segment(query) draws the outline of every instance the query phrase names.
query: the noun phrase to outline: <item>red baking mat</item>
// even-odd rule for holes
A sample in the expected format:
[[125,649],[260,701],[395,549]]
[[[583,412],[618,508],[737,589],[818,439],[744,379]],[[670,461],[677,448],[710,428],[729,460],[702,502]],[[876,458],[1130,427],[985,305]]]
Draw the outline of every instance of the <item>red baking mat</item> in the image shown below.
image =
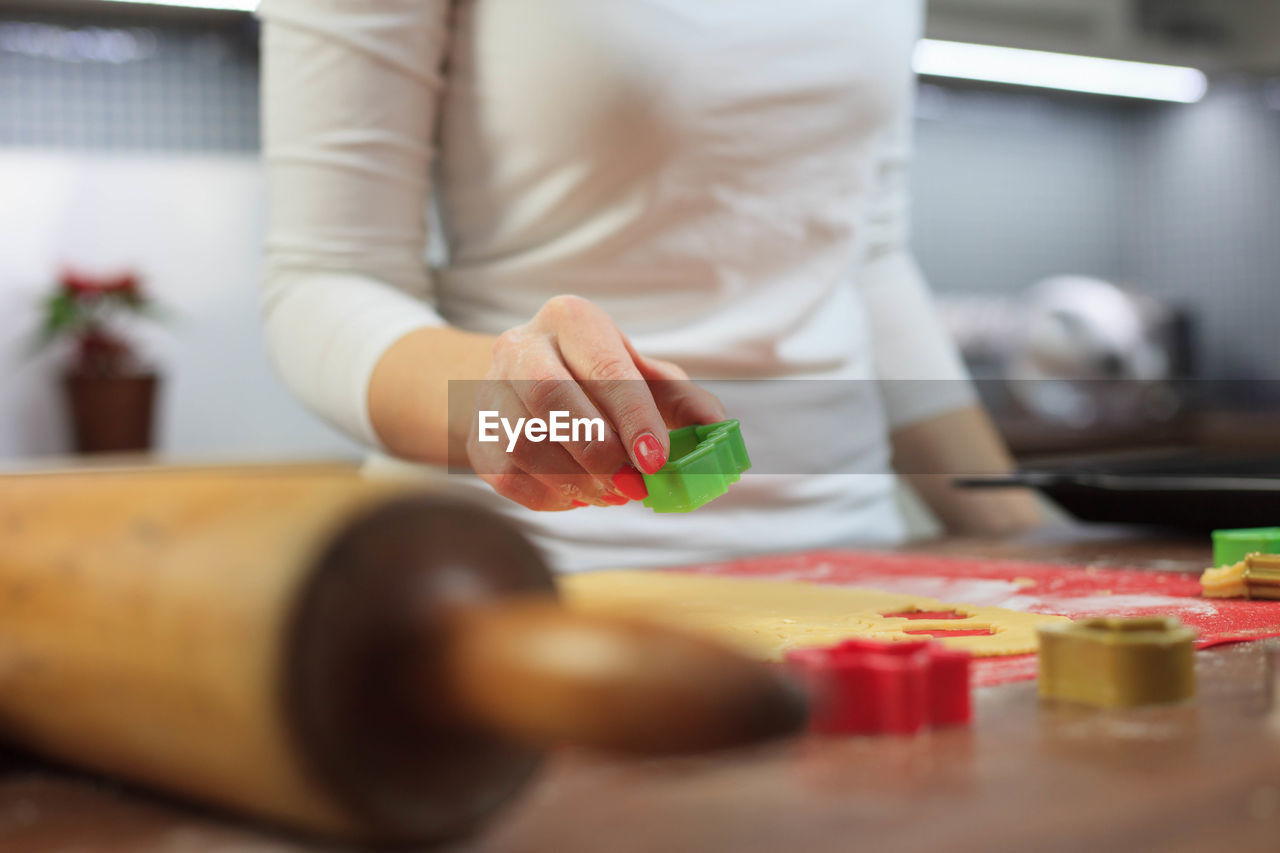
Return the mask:
[[[1062,615],[1074,618],[1097,616],[1174,615],[1199,632],[1198,648],[1280,636],[1280,602],[1201,599],[1197,575],[1148,571],[1054,566],[1022,562],[838,551],[819,551],[791,555],[758,557],[715,565],[688,567],[680,571],[865,587],[938,599],[945,602],[997,606],[1025,612]],[[985,687],[1036,677],[1035,655],[975,660],[974,684]]]

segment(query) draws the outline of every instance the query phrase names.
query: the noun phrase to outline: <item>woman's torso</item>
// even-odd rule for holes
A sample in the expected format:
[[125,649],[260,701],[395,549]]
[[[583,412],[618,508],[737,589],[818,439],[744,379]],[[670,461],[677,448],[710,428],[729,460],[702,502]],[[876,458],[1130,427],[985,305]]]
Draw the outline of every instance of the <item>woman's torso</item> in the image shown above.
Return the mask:
[[729,495],[688,516],[658,516],[638,505],[540,516],[500,500],[474,481],[464,484],[538,535],[562,568],[683,562],[735,553],[896,539],[902,534],[888,469],[887,436],[870,360],[869,330],[857,289],[881,160],[910,103],[910,56],[922,21],[919,2],[874,0],[461,0],[457,5],[438,126],[437,207],[447,248],[434,273],[437,306],[445,318],[464,329],[495,333],[525,321],[552,295],[576,292],[608,310],[641,352],[678,362],[698,380],[771,379],[772,383],[714,383],[731,414],[740,419],[757,466]]

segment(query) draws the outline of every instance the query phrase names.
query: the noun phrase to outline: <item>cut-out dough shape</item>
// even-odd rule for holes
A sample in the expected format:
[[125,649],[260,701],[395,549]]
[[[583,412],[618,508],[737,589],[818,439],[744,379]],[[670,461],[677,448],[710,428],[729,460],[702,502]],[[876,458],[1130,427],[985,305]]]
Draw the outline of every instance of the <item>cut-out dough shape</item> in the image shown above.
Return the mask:
[[[928,598],[861,588],[825,586],[793,581],[748,580],[711,575],[649,571],[606,571],[560,576],[558,583],[566,603],[575,610],[633,616],[706,635],[760,658],[779,661],[787,649],[833,645],[852,637],[906,642],[921,639],[919,632],[991,631],[977,636],[939,636],[943,644],[981,656],[1000,656],[1030,653],[1037,651],[1036,625],[1070,621],[1066,617],[1024,613],[1001,608],[942,602]],[[910,619],[885,613],[954,611],[964,618]]]

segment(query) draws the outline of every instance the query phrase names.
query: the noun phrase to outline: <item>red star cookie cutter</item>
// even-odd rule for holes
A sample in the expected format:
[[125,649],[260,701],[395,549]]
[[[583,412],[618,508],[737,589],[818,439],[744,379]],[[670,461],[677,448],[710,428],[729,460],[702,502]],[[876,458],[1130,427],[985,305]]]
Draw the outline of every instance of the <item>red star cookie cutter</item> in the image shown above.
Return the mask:
[[786,662],[808,692],[811,702],[810,731],[819,734],[915,734],[924,728],[967,724],[971,721],[970,655],[930,641],[894,642],[851,640],[832,647],[794,650],[786,654]]

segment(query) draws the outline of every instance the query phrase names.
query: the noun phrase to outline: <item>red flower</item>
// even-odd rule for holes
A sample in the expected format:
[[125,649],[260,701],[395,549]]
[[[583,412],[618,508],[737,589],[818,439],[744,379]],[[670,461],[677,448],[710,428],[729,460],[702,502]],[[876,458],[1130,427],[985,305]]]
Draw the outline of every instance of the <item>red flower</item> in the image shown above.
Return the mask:
[[64,290],[74,295],[87,295],[95,293],[99,290],[97,282],[74,271],[67,270],[62,273],[61,282]]
[[143,291],[143,282],[136,273],[126,272],[94,276],[64,266],[60,274],[56,290],[45,302],[45,315],[39,334],[42,346],[60,339],[68,339],[76,344],[74,372],[91,375],[124,375],[137,363],[131,342],[125,330],[117,328],[123,318],[130,316],[155,320],[151,300]]
[[125,273],[113,276],[96,278],[68,269],[61,274],[61,284],[64,290],[74,296],[92,297],[109,295],[138,296],[140,292],[140,284],[137,276],[132,273]]
[[125,273],[106,283],[103,288],[104,293],[112,293],[124,295],[136,295],[139,289],[139,285],[137,277],[130,273]]

